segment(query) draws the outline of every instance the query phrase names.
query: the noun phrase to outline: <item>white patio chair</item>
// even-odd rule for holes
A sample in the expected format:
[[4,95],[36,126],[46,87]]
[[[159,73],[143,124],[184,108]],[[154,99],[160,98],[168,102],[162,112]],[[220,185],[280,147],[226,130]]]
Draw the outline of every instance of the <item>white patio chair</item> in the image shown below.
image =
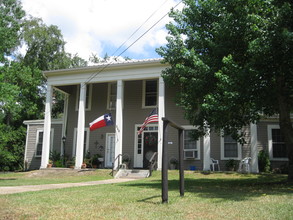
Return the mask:
[[218,171],[220,171],[219,160],[216,160],[212,158],[210,158],[210,163],[211,171],[215,171],[215,167],[219,168],[218,169]]
[[239,167],[238,172],[244,172],[249,173],[251,172],[251,168],[250,164],[251,160],[251,157],[247,157],[243,159],[242,159],[239,164]]

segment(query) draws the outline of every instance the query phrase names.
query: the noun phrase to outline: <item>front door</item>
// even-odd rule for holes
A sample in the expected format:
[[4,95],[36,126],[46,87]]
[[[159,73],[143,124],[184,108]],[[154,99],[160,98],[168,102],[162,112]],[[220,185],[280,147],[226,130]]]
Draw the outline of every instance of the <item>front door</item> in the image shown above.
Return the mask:
[[105,166],[108,167],[112,167],[112,164],[114,160],[115,154],[115,134],[113,133],[108,133],[106,136],[106,149],[105,162]]
[[154,152],[157,152],[158,138],[158,125],[150,124],[149,124],[142,133],[143,134],[137,135],[137,131],[139,131],[141,127],[137,125],[135,131],[135,143],[136,143],[134,151],[134,164],[133,164],[135,168],[148,168],[148,162],[150,158]]

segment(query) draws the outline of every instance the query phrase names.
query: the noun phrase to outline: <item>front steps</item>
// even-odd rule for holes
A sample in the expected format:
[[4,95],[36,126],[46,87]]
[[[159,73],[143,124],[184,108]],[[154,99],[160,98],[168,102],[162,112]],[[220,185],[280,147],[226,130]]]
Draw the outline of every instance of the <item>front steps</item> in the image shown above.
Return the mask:
[[127,169],[120,169],[115,176],[115,178],[119,178],[136,179],[140,179],[149,177],[149,170],[141,170],[133,169],[135,170]]

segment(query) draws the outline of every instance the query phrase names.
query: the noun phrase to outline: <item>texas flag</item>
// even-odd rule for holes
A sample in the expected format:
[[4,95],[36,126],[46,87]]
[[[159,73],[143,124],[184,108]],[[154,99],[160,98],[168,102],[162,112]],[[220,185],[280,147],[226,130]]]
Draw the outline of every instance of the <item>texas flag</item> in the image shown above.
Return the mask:
[[90,126],[90,131],[92,131],[99,128],[111,125],[115,124],[114,123],[112,119],[111,113],[107,114],[106,114],[102,116],[101,116],[89,124]]

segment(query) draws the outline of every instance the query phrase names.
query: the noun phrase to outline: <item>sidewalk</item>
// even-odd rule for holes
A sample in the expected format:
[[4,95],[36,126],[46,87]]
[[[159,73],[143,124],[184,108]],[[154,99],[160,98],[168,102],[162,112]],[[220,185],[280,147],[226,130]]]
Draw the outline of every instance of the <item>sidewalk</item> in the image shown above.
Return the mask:
[[0,195],[7,194],[21,193],[23,192],[36,191],[54,189],[67,188],[72,187],[87,186],[104,184],[108,184],[121,183],[136,180],[134,179],[128,179],[122,178],[124,179],[112,179],[96,181],[85,182],[75,183],[67,183],[55,184],[35,185],[18,186],[4,187],[0,187]]

